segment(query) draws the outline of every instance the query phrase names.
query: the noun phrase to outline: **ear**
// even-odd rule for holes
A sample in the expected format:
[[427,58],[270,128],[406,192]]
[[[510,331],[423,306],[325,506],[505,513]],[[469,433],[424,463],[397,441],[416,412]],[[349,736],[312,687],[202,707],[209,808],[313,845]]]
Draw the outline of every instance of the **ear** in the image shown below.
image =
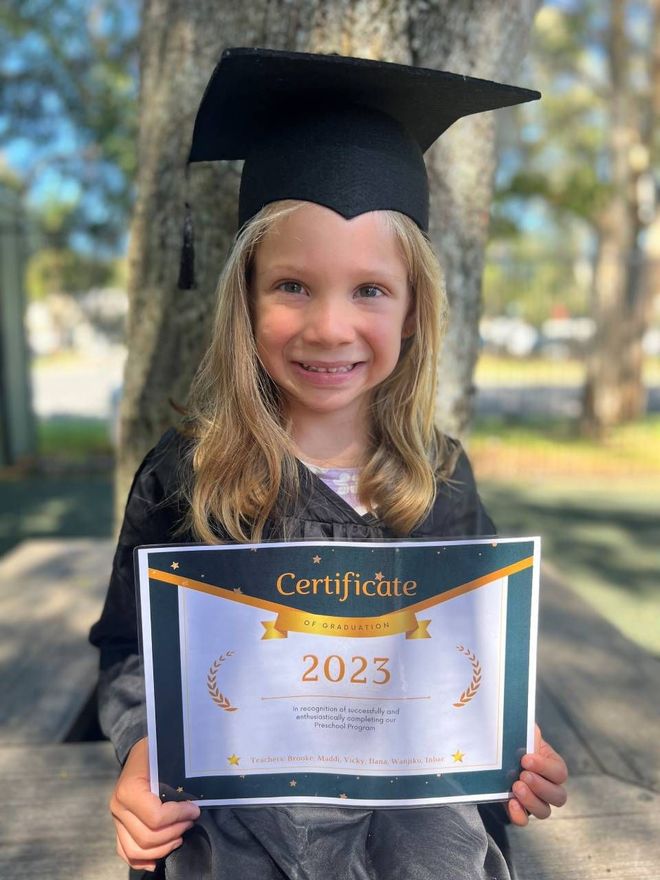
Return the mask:
[[411,306],[404,320],[402,329],[401,338],[406,339],[414,335],[416,327],[416,311],[414,305]]

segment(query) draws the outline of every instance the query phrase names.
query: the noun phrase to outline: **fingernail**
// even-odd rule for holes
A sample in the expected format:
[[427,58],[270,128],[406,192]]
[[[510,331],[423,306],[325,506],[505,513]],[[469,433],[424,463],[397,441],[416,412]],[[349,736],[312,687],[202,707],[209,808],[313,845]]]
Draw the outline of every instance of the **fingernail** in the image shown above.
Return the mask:
[[521,775],[521,780],[528,785],[534,782],[534,775],[526,771],[524,771]]

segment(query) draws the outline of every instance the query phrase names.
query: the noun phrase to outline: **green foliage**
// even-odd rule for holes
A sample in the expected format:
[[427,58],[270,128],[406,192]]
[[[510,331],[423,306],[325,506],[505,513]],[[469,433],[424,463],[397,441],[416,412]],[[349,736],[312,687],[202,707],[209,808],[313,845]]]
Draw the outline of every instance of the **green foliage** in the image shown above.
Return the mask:
[[[496,238],[511,239],[513,229],[524,236],[520,219],[523,203],[526,211],[533,211],[535,200],[544,203],[544,222],[551,225],[553,238],[551,253],[575,251],[571,240],[576,228],[581,227],[585,246],[592,248],[599,215],[611,196],[613,170],[611,166],[610,141],[611,89],[607,39],[610,4],[594,0],[549,0],[537,14],[524,80],[542,92],[542,101],[511,110],[517,124],[502,126],[500,133],[502,159],[494,208],[493,234]],[[628,83],[630,107],[642,105],[649,93],[649,67],[652,33],[650,4],[645,0],[628,0],[626,8],[630,74]]]
[[490,261],[486,265],[483,279],[485,315],[515,314],[536,327],[540,327],[556,307],[560,306],[572,315],[583,315],[587,310],[588,294],[576,280],[571,264],[565,261],[540,258],[528,260],[518,257],[499,262]]
[[37,251],[28,259],[25,278],[26,292],[29,298],[33,300],[43,299],[49,294],[58,292],[79,293],[95,287],[103,287],[111,284],[116,273],[114,261],[104,261],[90,258],[69,248],[45,248]]
[[546,232],[545,242],[540,242],[533,236],[513,233],[494,239],[487,252],[483,281],[484,314],[488,316],[507,314],[518,316],[537,327],[558,308],[564,313],[576,316],[589,314],[589,269],[585,273],[584,260],[579,257],[580,236],[572,224],[568,222],[554,237]]
[[42,234],[57,236],[57,246],[74,243],[78,249],[82,238],[88,250],[100,248],[109,254],[123,242],[133,196],[133,182],[136,166],[137,94],[137,31],[139,10],[137,0],[9,0],[0,7],[0,100],[3,107],[2,128],[5,142],[26,144],[21,163],[23,189],[30,204],[39,206],[35,213],[40,214],[45,192],[68,193],[54,199],[61,223],[52,223],[53,216],[43,217]]
[[[511,109],[499,131],[501,159],[492,213],[491,238],[484,278],[484,314],[518,315],[538,327],[552,313],[579,316],[593,313],[593,266],[597,256],[602,219],[614,196],[613,137],[613,88],[609,36],[613,3],[599,0],[548,0],[537,15],[529,54],[519,81],[541,90],[542,101]],[[631,128],[640,125],[649,104],[653,30],[651,4],[646,0],[625,0],[625,40],[628,52],[623,67]],[[634,213],[636,197],[631,188],[626,194]]]

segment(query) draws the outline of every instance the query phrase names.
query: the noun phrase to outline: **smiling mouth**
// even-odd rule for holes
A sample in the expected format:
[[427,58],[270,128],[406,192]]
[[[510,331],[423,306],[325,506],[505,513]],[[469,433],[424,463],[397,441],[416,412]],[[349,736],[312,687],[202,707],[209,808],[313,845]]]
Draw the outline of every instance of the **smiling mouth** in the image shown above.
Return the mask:
[[347,373],[353,370],[358,365],[354,363],[350,364],[335,366],[327,365],[308,364],[303,362],[299,362],[300,366],[305,370],[309,372],[335,374]]

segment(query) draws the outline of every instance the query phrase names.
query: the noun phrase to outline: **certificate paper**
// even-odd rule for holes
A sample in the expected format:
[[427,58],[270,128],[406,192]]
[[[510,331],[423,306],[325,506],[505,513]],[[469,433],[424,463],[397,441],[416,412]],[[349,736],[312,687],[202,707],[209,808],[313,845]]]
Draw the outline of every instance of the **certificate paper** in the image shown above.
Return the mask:
[[410,541],[379,543],[307,542],[240,545],[150,547],[137,549],[152,788],[163,799],[194,799],[200,806],[277,803],[315,803],[362,806],[413,806],[451,802],[506,799],[520,771],[519,758],[533,746],[539,538],[456,541]]

